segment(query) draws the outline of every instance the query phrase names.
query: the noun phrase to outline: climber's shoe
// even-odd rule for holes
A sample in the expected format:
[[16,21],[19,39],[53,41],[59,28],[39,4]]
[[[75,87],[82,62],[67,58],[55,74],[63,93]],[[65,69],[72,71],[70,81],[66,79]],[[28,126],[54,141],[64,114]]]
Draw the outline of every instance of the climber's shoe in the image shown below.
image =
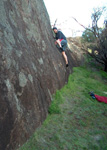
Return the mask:
[[70,65],[66,64],[66,68],[67,67]]

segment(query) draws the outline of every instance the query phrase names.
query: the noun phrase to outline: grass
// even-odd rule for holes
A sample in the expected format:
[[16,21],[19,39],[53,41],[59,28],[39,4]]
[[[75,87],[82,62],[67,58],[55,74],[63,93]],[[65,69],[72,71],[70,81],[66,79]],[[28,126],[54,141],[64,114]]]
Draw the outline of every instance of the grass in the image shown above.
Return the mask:
[[100,71],[93,72],[93,70],[87,69],[83,67],[77,67],[73,69],[73,74],[69,76],[69,80],[67,85],[66,85],[53,96],[53,100],[49,109],[49,114],[47,118],[44,122],[42,126],[35,131],[34,135],[30,138],[28,142],[23,145],[19,150],[107,150],[107,104],[103,103],[99,103],[97,100],[93,99],[89,96],[88,92],[93,91],[98,95],[107,96],[106,91],[107,93],[107,73]]

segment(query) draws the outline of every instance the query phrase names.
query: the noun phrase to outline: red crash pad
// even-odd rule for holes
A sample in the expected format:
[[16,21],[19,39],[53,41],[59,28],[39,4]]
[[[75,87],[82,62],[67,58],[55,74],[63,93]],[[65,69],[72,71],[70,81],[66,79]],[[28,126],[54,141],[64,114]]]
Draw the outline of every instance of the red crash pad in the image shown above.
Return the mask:
[[99,100],[97,101],[107,103],[107,97],[96,95],[95,96],[96,100]]

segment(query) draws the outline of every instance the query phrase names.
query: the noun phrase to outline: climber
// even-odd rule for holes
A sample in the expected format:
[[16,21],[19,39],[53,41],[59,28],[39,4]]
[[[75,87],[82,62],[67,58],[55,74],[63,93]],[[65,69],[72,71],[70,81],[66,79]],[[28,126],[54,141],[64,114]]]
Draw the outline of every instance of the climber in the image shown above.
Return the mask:
[[67,47],[67,41],[65,35],[55,27],[53,27],[53,30],[56,36],[55,39],[56,39],[55,44],[55,45],[59,45],[57,46],[59,47],[62,54],[64,58],[66,63],[66,67],[68,67],[68,59],[66,53],[65,55],[65,51]]

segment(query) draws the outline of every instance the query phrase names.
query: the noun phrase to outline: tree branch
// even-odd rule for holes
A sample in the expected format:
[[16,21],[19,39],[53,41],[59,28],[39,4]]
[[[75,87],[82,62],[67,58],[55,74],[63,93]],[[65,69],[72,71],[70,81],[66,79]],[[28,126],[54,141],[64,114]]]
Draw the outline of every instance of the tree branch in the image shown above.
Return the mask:
[[85,29],[91,31],[94,35],[94,31],[93,30],[88,28],[82,24],[78,22],[76,18],[72,17],[77,23]]

